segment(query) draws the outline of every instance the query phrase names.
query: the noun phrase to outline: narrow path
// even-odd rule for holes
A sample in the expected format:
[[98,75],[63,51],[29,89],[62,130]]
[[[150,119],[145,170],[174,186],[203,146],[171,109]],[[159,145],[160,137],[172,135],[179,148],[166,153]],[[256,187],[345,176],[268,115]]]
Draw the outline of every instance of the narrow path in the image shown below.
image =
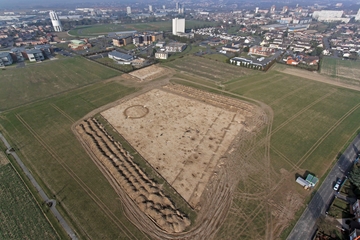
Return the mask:
[[3,135],[0,132],[0,138],[5,145],[7,149],[6,153],[9,155],[12,155],[15,159],[17,163],[21,168],[30,181],[36,189],[39,194],[41,197],[46,203],[50,202],[53,204],[50,208],[51,212],[53,213],[55,217],[70,237],[73,240],[77,240],[76,234],[73,231],[55,207],[56,203],[56,201],[52,199],[51,198],[50,200],[41,187],[37,182],[18,156],[17,153],[10,149],[12,149],[12,148]]

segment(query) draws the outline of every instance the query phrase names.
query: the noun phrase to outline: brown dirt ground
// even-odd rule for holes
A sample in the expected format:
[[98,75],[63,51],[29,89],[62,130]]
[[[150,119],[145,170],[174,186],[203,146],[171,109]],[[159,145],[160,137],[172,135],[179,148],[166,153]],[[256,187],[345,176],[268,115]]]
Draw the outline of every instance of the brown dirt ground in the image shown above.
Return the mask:
[[[194,209],[199,202],[201,195],[219,159],[225,152],[235,137],[244,126],[245,117],[238,113],[229,111],[210,105],[160,90],[155,89],[101,113],[107,120],[160,174]],[[140,117],[138,118],[130,117],[126,114]],[[148,108],[148,114],[143,108]]]
[[[158,217],[156,212],[147,212],[141,202],[145,202],[144,197],[133,199],[134,194],[126,192],[123,187],[116,182],[113,177],[109,175],[107,170],[102,167],[92,149],[74,128],[80,124],[82,120],[73,125],[74,132],[96,164],[102,171],[118,193],[123,204],[126,215],[136,226],[156,239],[212,239],[225,219],[231,206],[233,195],[241,175],[246,174],[241,165],[243,155],[239,156],[237,152],[244,150],[244,142],[251,138],[267,124],[269,119],[262,105],[259,106],[235,99],[179,85],[168,85],[160,90],[161,86],[169,82],[167,78],[147,85],[140,91],[90,113],[83,119],[86,119],[105,110],[123,103],[135,103],[142,98],[141,94],[151,97],[152,94],[161,94],[156,97],[169,96],[178,100],[168,103],[161,102],[160,104],[169,104],[178,101],[188,103],[188,114],[181,117],[188,123],[194,120],[196,124],[185,126],[177,132],[180,138],[184,139],[190,152],[183,152],[188,158],[181,158],[184,167],[190,159],[196,164],[200,161],[204,161],[202,157],[204,150],[210,149],[210,141],[214,142],[212,153],[207,154],[216,156],[212,161],[206,160],[210,167],[202,169],[204,176],[195,175],[196,179],[201,179],[203,189],[202,194],[196,189],[198,196],[198,204],[196,205],[197,217],[191,228],[183,232],[177,230],[171,231],[164,231],[167,227],[159,227],[159,224],[166,224]],[[143,121],[154,113],[147,103],[140,102],[139,106],[128,109],[129,117],[135,117],[146,114],[143,118],[127,119],[123,111],[118,116],[124,121]],[[160,131],[153,131],[152,139],[143,140],[157,142],[162,138],[169,137],[170,132],[164,133],[165,127],[171,128],[171,124],[165,123],[156,125],[152,123]],[[197,121],[192,112],[199,109],[204,108],[216,112],[203,116],[210,119],[201,119],[205,122]],[[194,178],[193,172],[183,169],[183,179],[173,178],[179,182],[184,181],[186,187],[194,189],[194,186],[183,180],[187,178]],[[175,103],[173,111],[160,111],[162,118],[172,119],[177,106]],[[195,147],[188,144],[194,141],[201,143],[208,141],[201,151],[194,151]],[[128,124],[129,132],[136,127],[140,128],[141,124],[133,125]],[[143,122],[142,129],[148,129],[149,122]],[[174,151],[167,154],[179,152],[177,146],[173,145]],[[166,152],[160,151],[154,155],[161,153],[160,157],[166,156]],[[234,129],[236,133],[229,134],[229,129]],[[256,148],[256,143],[251,140],[251,145]],[[179,164],[179,162],[171,159],[171,163]],[[159,108],[158,100],[153,107]],[[214,133],[209,136],[205,133],[210,129],[209,133]],[[220,115],[215,122],[216,113]],[[126,188],[133,189],[131,184]],[[197,198],[190,197],[190,201]],[[148,114],[145,108],[149,108]],[[196,152],[198,156],[196,160],[195,156]],[[154,210],[153,206],[148,206]]]
[[150,66],[145,68],[139,69],[141,70],[134,71],[128,74],[134,77],[139,81],[149,81],[160,77],[168,74],[170,70],[166,68],[163,68],[158,65],[152,65]]
[[9,162],[6,156],[5,157],[5,153],[1,152],[0,153],[0,166],[2,166],[8,164]]

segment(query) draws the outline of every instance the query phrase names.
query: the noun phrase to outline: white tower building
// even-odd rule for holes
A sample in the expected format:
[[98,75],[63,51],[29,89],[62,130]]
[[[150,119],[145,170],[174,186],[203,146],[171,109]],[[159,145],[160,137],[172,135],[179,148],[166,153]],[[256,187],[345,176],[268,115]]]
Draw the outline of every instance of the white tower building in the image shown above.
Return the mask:
[[272,5],[270,9],[270,12],[273,13],[274,13],[276,9],[275,5]]
[[51,21],[52,21],[53,29],[54,27],[55,32],[59,32],[63,31],[61,23],[58,17],[58,16],[55,11],[50,11],[49,13]]
[[356,16],[355,17],[355,21],[359,21],[360,19],[360,9],[359,9]]
[[125,9],[127,10],[127,14],[130,15],[131,13],[131,7],[129,6]]
[[185,19],[181,19],[175,18],[173,19],[172,20],[172,31],[173,35],[177,35],[179,33],[185,33]]
[[257,14],[259,9],[259,7],[256,7],[255,10],[255,14]]
[[153,12],[153,10],[152,5],[149,5],[149,12]]

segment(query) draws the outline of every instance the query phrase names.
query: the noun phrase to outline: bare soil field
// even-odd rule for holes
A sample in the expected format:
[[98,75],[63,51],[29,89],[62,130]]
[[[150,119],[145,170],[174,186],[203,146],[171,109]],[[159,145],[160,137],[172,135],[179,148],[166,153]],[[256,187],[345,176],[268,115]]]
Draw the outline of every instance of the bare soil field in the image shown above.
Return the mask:
[[141,81],[149,81],[162,76],[168,74],[170,70],[159,66],[157,65],[151,65],[151,66],[129,73],[130,75],[135,77]]
[[[133,157],[112,137],[96,119],[92,118],[86,119],[75,127],[83,144],[95,162],[117,191],[126,207],[125,211],[136,226],[158,239],[195,239],[206,239],[213,237],[218,228],[224,220],[231,203],[231,197],[238,180],[238,174],[231,171],[234,157],[232,153],[242,142],[247,140],[266,124],[266,114],[262,109],[254,105],[242,101],[180,85],[172,84],[159,89],[153,89],[100,113],[108,121],[117,133],[124,137],[165,181],[171,185],[199,214],[193,223],[186,215],[179,210],[163,189],[132,161]],[[238,162],[240,156],[236,156]]]
[[0,166],[2,166],[8,164],[9,162],[7,158],[8,157],[6,157],[4,152],[0,152]]

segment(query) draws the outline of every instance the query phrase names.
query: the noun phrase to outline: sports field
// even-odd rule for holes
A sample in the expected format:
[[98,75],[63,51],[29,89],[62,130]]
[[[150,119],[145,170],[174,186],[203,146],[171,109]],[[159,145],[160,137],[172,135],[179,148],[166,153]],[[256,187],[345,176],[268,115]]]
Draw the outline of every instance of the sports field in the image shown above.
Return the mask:
[[[81,26],[76,28],[69,31],[69,34],[75,36],[95,36],[110,33],[108,32],[131,31],[171,31],[171,20],[167,21],[163,21],[146,23],[120,24],[105,24],[99,25]],[[197,28],[207,26],[207,27],[212,26],[216,26],[218,23],[195,20],[187,20],[185,28],[189,29],[192,28]]]
[[0,110],[4,110],[47,97],[86,85],[116,76],[122,74],[119,72],[102,66],[80,57],[75,57],[68,59],[61,59],[34,64],[32,64],[21,69],[13,68],[0,71]]
[[329,76],[335,78],[339,81],[350,84],[358,86],[360,85],[360,81],[359,77],[360,71],[360,61],[346,60],[344,60],[341,58],[324,57],[322,60],[320,70],[321,74]]
[[0,152],[0,204],[1,208],[0,217],[0,239],[61,239],[48,221],[44,214],[25,185],[7,160],[3,152]]

